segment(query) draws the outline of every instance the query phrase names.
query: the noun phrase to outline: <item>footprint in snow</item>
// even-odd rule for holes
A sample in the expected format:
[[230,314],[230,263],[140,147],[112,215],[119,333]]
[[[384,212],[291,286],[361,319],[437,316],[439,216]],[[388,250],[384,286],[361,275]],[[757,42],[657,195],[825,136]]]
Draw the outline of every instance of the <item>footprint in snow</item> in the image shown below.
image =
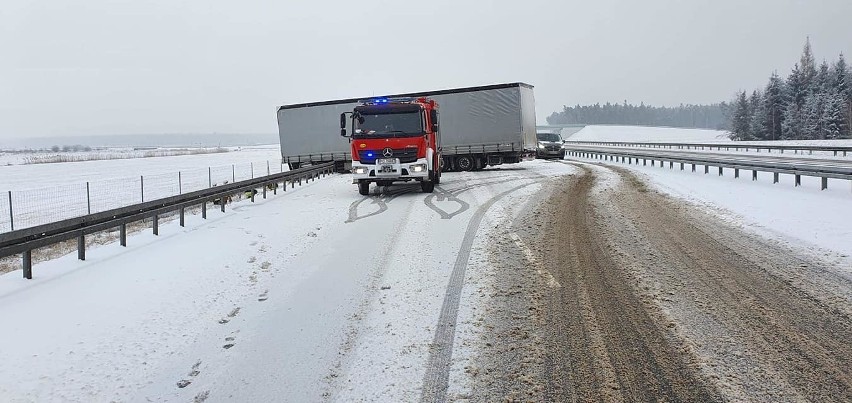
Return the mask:
[[268,290],[266,290],[258,296],[258,301],[262,302],[267,300],[268,298]]

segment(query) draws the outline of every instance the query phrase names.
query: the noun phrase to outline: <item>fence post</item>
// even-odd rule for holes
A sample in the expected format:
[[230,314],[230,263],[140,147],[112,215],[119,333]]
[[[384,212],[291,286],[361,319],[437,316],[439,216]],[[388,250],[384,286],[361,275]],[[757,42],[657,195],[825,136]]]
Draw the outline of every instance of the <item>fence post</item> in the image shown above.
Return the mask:
[[179,194],[182,194],[182,184],[181,173],[179,170],[178,174],[179,186]]
[[142,202],[144,203],[144,178],[145,177],[141,176],[140,177],[141,201]]
[[90,193],[90,185],[88,181],[86,183],[87,204],[87,208],[88,214],[91,214],[91,210]]
[[235,177],[235,166],[236,165],[232,164],[232,183],[236,182]]
[[208,188],[212,188],[212,168],[210,167],[208,167]]
[[8,191],[9,208],[10,222],[11,230],[14,231],[14,223],[12,203],[12,192]]

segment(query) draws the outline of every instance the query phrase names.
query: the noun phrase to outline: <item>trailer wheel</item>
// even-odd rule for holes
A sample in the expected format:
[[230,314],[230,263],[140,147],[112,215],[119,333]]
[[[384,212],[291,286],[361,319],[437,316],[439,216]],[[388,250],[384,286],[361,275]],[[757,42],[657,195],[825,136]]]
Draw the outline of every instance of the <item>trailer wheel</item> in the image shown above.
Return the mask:
[[359,194],[364,195],[369,195],[369,187],[370,183],[366,181],[359,181],[358,186]]
[[474,162],[472,156],[459,156],[456,160],[456,167],[461,171],[471,171],[474,167]]
[[425,180],[420,182],[421,188],[421,190],[425,193],[433,193],[435,185],[435,182],[431,181],[425,181]]

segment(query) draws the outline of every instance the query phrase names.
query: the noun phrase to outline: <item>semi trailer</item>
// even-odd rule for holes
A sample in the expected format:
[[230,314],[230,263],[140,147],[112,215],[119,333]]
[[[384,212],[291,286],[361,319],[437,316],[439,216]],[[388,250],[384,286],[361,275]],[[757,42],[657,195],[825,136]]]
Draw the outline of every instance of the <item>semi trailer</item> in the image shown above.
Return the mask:
[[347,112],[352,113],[367,100],[383,99],[426,98],[440,105],[440,128],[441,144],[437,146],[440,157],[438,161],[443,171],[472,171],[495,165],[516,163],[534,158],[537,146],[533,86],[523,83],[503,84],[381,96],[284,105],[279,108],[277,114],[282,160],[292,169],[308,164],[334,161],[339,172],[350,171],[353,166],[350,138],[340,136],[340,115]]

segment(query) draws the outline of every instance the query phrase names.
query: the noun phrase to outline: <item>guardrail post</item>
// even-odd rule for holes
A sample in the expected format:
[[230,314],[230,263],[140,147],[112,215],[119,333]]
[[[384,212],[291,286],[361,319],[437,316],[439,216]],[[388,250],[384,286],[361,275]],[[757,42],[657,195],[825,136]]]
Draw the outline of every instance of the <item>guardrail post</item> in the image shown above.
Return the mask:
[[826,190],[828,186],[828,178],[826,177],[822,177],[821,180],[821,190]]
[[22,255],[22,259],[23,277],[26,279],[32,279],[32,250],[25,250]]
[[185,210],[182,206],[179,210],[179,218],[180,226],[183,227],[185,226]]
[[267,197],[267,190],[268,184],[263,184],[262,197],[264,199],[268,198]]
[[692,163],[694,164],[691,164],[691,171],[694,172],[696,171],[696,164]]
[[779,181],[779,174],[778,172],[774,172],[773,175],[773,184],[778,183]]
[[141,200],[144,204],[144,177],[142,176],[140,176],[140,190]]
[[179,194],[182,194],[182,186],[181,173],[182,172],[178,171],[178,178],[179,190]]
[[757,170],[753,170],[752,179],[754,181],[756,181],[758,176],[758,172]]
[[303,185],[302,184],[302,176],[299,176],[299,186]]
[[680,164],[680,170],[683,171],[684,169],[684,164],[682,161]]
[[212,168],[210,167],[208,167],[208,188],[211,188],[212,186]]
[[267,165],[267,176],[269,176],[271,174],[270,169],[270,165],[268,160],[266,161]]
[[82,232],[77,239],[78,243],[78,259],[84,261],[85,259],[85,236]]
[[670,169],[673,169],[673,161],[668,161],[670,162],[669,166],[670,164]]
[[643,157],[643,166],[646,166],[647,164],[647,159],[644,159]]
[[87,180],[86,184],[87,208],[88,215],[89,214],[91,214],[91,210],[90,193],[90,185],[88,181]]
[[12,231],[14,230],[14,220],[12,204],[12,192],[8,191],[9,211],[10,222],[10,226]]
[[705,169],[704,172],[705,174],[709,174],[709,165],[705,165]]
[[154,214],[153,217],[153,226],[152,224],[153,230],[153,234],[157,237],[159,233],[158,228],[158,214]]
[[207,213],[206,200],[202,202],[202,218],[205,219],[207,218]]
[[797,187],[801,185],[801,175],[797,174],[795,174],[795,186]]
[[739,178],[739,168],[734,168],[734,170],[735,178]]
[[235,166],[236,165],[232,164],[232,183],[235,182],[236,182],[235,177]]
[[127,224],[123,223],[119,226],[120,238],[120,244],[123,248],[127,246],[127,234],[126,225]]
[[719,169],[719,176],[723,176],[723,167],[720,166]]
[[254,188],[252,188],[250,192],[251,192],[251,202],[254,203],[255,201],[256,189]]
[[250,162],[251,175],[251,179],[255,178],[254,177],[253,162]]
[[221,196],[220,199],[220,209],[223,214],[225,211],[226,197],[228,196]]

